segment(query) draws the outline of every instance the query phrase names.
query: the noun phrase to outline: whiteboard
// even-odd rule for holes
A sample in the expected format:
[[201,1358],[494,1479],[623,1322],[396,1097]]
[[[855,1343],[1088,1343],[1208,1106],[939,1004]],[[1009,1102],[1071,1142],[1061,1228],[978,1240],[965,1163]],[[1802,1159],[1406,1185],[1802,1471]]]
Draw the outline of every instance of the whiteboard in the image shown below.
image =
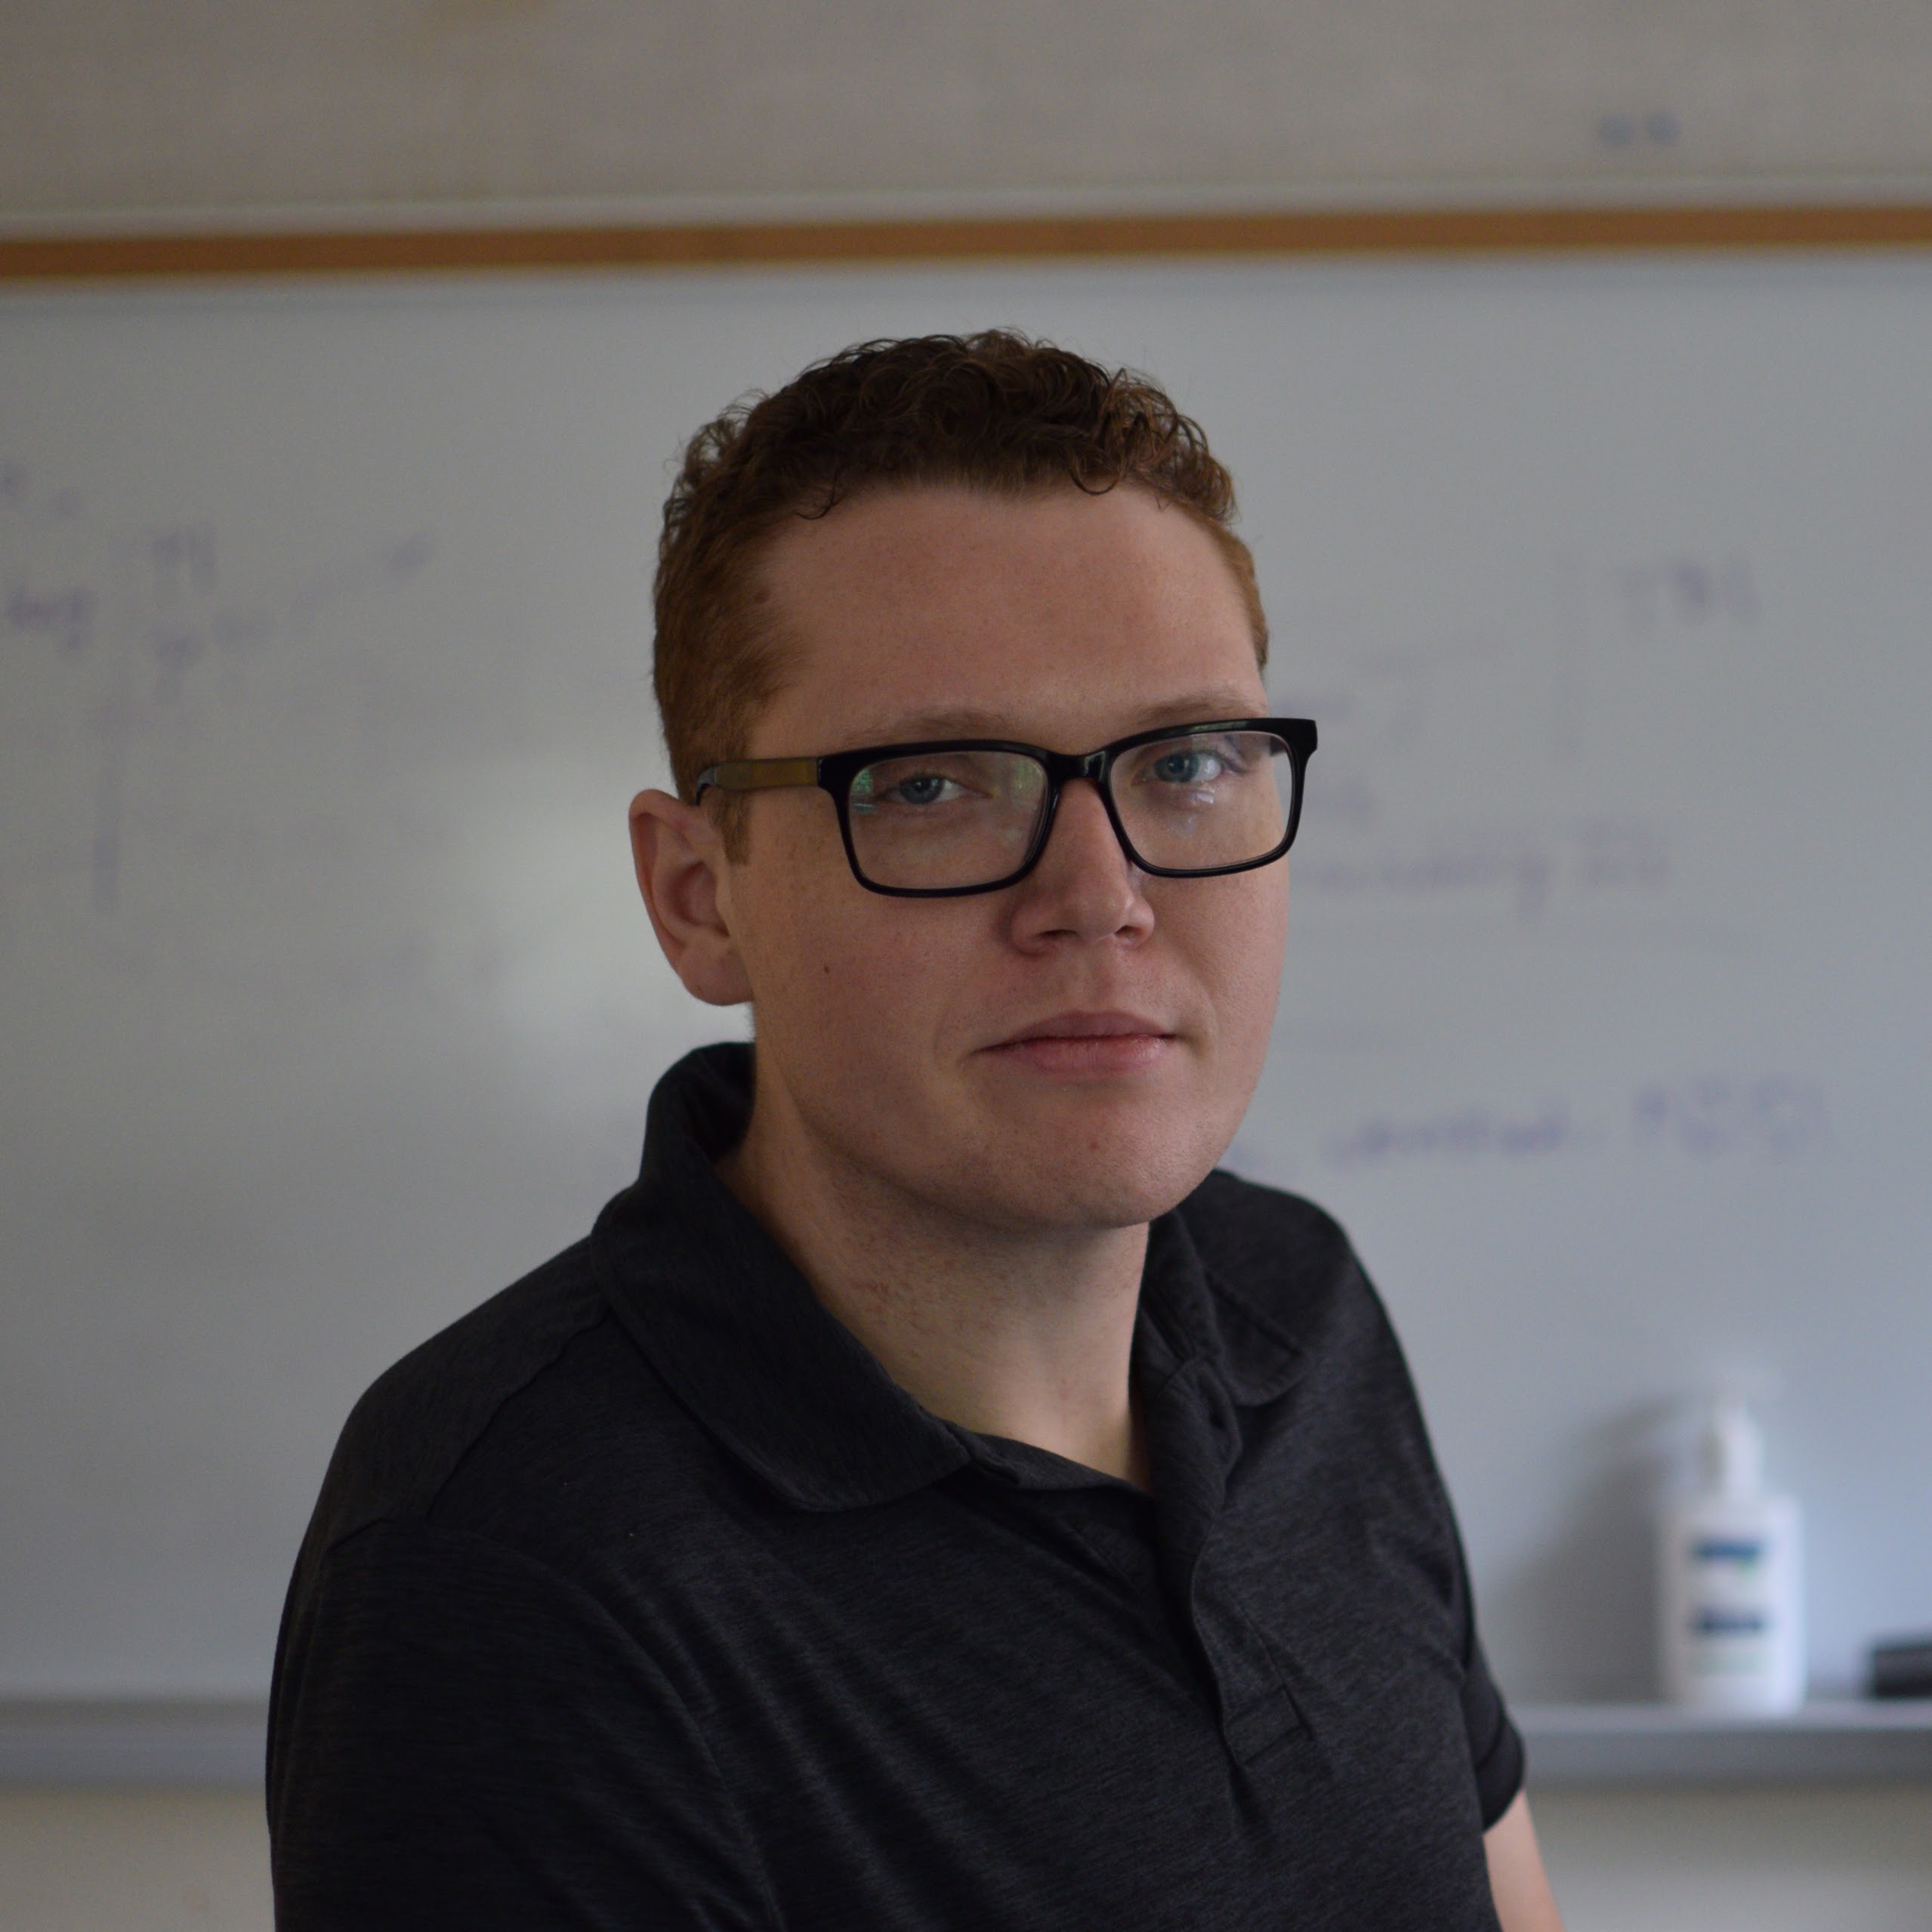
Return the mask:
[[398,1354],[576,1236],[632,1171],[650,1085],[686,1048],[743,1024],[688,1001],[657,955],[629,878],[625,801],[663,773],[649,700],[647,585],[657,513],[680,440],[729,398],[858,338],[1009,321],[1165,378],[1234,467],[1274,628],[1273,700],[1320,721],[1275,1048],[1231,1163],[1321,1199],[1349,1225],[1406,1338],[1464,1526],[1496,1668],[1518,1698],[1640,1694],[1649,1687],[1648,1500],[1683,1437],[1676,1405],[1721,1374],[1772,1378],[1771,1469],[1809,1508],[1816,1671],[1845,1684],[1874,1633],[1932,1622],[1924,1484],[1932,1461],[1932,262],[1613,261],[986,268],[21,295],[0,301],[0,1695],[242,1696],[264,1687],[284,1582],[335,1433],[357,1392]]

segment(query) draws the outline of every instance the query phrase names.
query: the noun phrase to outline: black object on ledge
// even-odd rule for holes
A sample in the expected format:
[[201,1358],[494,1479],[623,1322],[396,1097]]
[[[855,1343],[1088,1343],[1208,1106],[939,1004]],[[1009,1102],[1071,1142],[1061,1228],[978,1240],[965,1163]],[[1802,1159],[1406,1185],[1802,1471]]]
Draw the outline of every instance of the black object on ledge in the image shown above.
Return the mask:
[[1932,1634],[1880,1642],[1872,1647],[1870,1690],[1875,1699],[1932,1699]]

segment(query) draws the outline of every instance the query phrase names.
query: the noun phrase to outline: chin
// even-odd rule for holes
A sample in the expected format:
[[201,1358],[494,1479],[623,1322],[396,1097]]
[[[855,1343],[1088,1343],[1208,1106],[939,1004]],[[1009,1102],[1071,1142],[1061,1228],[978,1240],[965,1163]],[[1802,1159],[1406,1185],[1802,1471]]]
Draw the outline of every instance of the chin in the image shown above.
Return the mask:
[[1214,1134],[1174,1134],[1170,1122],[1161,1134],[1122,1132],[1055,1136],[1032,1144],[1026,1137],[982,1147],[951,1170],[952,1193],[962,1180],[973,1197],[974,1216],[1011,1227],[1066,1230],[1116,1228],[1144,1224],[1172,1209],[1199,1185],[1225,1150],[1226,1139]]

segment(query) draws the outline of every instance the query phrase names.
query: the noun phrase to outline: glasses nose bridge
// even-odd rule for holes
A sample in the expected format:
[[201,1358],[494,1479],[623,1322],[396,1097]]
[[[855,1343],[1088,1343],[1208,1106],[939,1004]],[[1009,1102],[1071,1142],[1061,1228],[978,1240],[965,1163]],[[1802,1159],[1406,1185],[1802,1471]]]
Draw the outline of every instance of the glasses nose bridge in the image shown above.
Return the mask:
[[1103,748],[1084,754],[1049,754],[1047,763],[1055,792],[1074,779],[1086,779],[1106,799],[1110,782],[1111,753],[1108,748]]
[[1129,865],[1138,865],[1128,844],[1111,793],[1112,751],[1105,747],[1084,754],[1048,753],[1045,761],[1051,784],[1048,810],[1028,870],[1031,871],[1042,857],[1057,819],[1062,794],[1067,783],[1083,779],[1094,785],[1113,833]]

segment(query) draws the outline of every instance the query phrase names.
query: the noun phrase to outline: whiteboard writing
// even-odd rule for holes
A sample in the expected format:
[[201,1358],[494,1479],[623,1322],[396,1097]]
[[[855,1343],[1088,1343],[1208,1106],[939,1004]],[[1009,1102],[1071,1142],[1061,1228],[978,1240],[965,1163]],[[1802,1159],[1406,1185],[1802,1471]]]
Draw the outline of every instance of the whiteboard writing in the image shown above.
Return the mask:
[[218,704],[240,702],[246,696],[245,668],[278,646],[306,637],[332,607],[356,595],[402,588],[427,568],[435,551],[434,537],[422,529],[378,540],[351,554],[325,560],[281,585],[232,585],[217,522],[199,515],[122,523],[91,512],[81,492],[65,484],[43,485],[23,462],[0,461],[0,648],[10,657],[37,652],[80,679],[66,693],[69,727],[77,731],[93,763],[85,867],[92,909],[106,915],[120,907],[128,841],[127,795],[131,762],[139,745],[202,692]]
[[1818,1081],[1781,1074],[1745,1077],[1714,1072],[1681,1081],[1647,1081],[1631,1093],[1619,1133],[1612,1120],[1560,1097],[1515,1108],[1476,1103],[1407,1116],[1374,1113],[1327,1140],[1322,1150],[1328,1164],[1338,1168],[1373,1168],[1402,1162],[1544,1159],[1554,1156],[1602,1152],[1616,1146],[1704,1160],[1728,1157],[1782,1159],[1819,1152],[1828,1144],[1824,1097]]
[[1347,902],[1486,903],[1520,923],[1535,922],[1560,895],[1592,901],[1610,894],[1654,897],[1668,890],[1672,874],[1668,835],[1662,826],[1639,820],[1593,822],[1538,831],[1477,828],[1434,832],[1409,842],[1382,841],[1367,850],[1303,856],[1294,871],[1296,891]]
[[1643,1147],[1707,1159],[1740,1153],[1781,1158],[1814,1151],[1827,1143],[1827,1123],[1823,1094],[1818,1082],[1779,1074],[1742,1079],[1730,1075],[1712,1074],[1686,1082],[1647,1083],[1632,1098],[1631,1123],[1634,1138]]
[[1605,588],[1625,636],[1648,640],[1672,631],[1693,633],[1726,628],[1736,631],[1754,625],[1761,613],[1748,558],[1739,552],[1715,557],[1683,554],[1616,566],[1605,573]]

